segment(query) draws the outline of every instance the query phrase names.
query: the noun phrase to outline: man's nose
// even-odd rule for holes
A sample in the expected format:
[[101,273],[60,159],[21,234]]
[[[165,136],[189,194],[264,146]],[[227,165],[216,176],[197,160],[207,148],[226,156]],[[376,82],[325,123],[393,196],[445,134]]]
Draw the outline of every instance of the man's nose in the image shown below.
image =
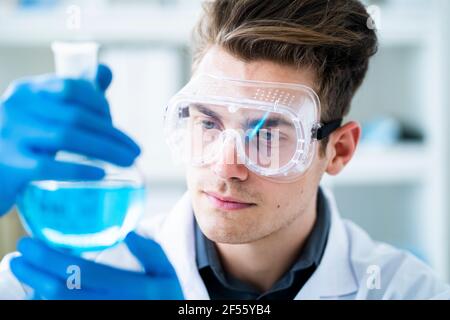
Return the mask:
[[212,165],[212,171],[219,176],[224,179],[236,179],[244,181],[248,178],[249,172],[246,166],[242,162],[239,156],[237,151],[237,147],[235,139],[231,138],[232,139],[226,139],[222,146],[220,154],[217,161]]

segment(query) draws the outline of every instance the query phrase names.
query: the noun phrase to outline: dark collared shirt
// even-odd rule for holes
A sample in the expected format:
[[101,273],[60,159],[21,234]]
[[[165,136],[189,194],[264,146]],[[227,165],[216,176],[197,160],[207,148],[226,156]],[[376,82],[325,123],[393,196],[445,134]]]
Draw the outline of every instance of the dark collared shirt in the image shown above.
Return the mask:
[[317,217],[313,228],[298,258],[287,272],[275,283],[271,289],[266,292],[259,292],[258,290],[226,273],[223,268],[214,243],[205,236],[195,221],[196,249],[196,258],[198,269],[208,291],[210,298],[214,300],[230,299],[247,300],[288,300],[294,298],[319,265],[325,249],[331,222],[331,216],[329,207],[321,189],[319,187],[317,199]]

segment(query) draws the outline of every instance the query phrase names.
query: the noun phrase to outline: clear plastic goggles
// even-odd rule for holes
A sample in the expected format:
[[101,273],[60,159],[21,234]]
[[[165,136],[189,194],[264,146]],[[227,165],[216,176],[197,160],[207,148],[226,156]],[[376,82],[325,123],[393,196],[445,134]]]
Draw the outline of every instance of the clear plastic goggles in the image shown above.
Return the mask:
[[240,80],[201,74],[192,78],[186,86],[170,100],[165,117],[165,132],[167,141],[175,157],[195,166],[204,166],[219,162],[230,164],[243,164],[250,170],[264,177],[287,181],[296,179],[308,170],[315,155],[315,143],[340,126],[340,120],[325,124],[320,124],[320,102],[314,91],[306,86],[295,84]]

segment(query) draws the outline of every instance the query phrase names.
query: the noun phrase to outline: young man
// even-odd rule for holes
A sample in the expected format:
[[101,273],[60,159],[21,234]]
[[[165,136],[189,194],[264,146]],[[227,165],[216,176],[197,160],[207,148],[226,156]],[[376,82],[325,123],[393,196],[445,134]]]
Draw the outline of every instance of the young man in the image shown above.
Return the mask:
[[[362,230],[351,222],[342,220],[331,194],[318,186],[323,174],[338,175],[352,158],[360,137],[360,126],[352,121],[342,124],[342,118],[348,113],[352,97],[363,81],[370,57],[377,51],[376,33],[367,27],[369,17],[361,3],[355,0],[216,0],[205,5],[205,13],[197,29],[193,76],[189,84],[170,102],[166,117],[167,138],[172,148],[188,161],[187,178],[188,191],[170,213],[141,223],[137,233],[131,233],[123,244],[100,253],[92,262],[56,251],[35,240],[25,239],[18,244],[18,252],[4,259],[0,275],[0,295],[6,298],[26,298],[33,288],[36,296],[47,298],[110,298],[267,299],[403,299],[448,298],[450,287],[439,281],[429,268],[410,254],[374,241]],[[12,89],[3,102],[4,113],[21,108],[23,113],[29,112],[23,105],[43,103],[52,98],[55,110],[68,100],[96,109],[96,117],[111,131],[106,103],[102,93],[92,92],[74,80],[70,82],[71,90],[57,89],[45,81],[29,80]],[[113,158],[114,151],[102,153],[85,145],[74,147],[60,138],[51,150],[68,149],[121,164],[131,163],[138,153],[132,143],[123,138],[107,140],[105,131],[94,135],[112,150],[121,152],[122,159]],[[4,213],[11,205],[18,186],[32,178],[45,176],[41,169],[36,172],[21,164],[22,155],[9,159],[0,159],[2,179],[7,176],[11,183],[1,187]],[[67,266],[80,266],[82,287],[74,289],[67,286]],[[4,134],[1,144],[15,151],[17,144],[26,138],[27,130],[23,134],[10,139]],[[111,79],[106,69],[102,68],[98,71],[100,87],[106,89]],[[14,117],[5,117],[0,124],[6,130],[14,127]],[[88,101],[76,94],[82,90],[96,98]],[[73,121],[63,137],[73,137]],[[47,172],[49,176],[58,176],[59,170]],[[93,176],[99,173],[83,171],[83,175]],[[25,122],[39,127],[39,120]],[[57,100],[61,90],[65,92],[64,99]],[[60,166],[48,160],[46,167]],[[70,175],[81,174],[78,167]]]

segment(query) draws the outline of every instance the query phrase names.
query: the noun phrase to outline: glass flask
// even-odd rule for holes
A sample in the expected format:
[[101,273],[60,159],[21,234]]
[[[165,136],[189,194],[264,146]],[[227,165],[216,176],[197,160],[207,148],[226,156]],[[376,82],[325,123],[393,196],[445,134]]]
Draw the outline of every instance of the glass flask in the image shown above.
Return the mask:
[[[118,167],[108,163],[74,154],[59,152],[56,157],[61,160],[101,167],[107,173],[101,181],[57,181],[53,180],[37,181],[32,181],[18,197],[17,206],[22,223],[29,234],[55,247],[69,250],[75,254],[87,251],[98,251],[113,246],[123,240],[127,234],[135,228],[145,209],[146,195],[146,186],[144,177],[136,166],[126,168]],[[97,52],[98,46],[94,43],[84,43],[64,44],[59,43],[53,47],[55,53],[56,73],[63,77],[94,79],[97,67]],[[62,49],[63,53],[57,51]]]
[[48,180],[31,182],[20,195],[17,202],[20,217],[27,232],[33,236],[51,245],[77,252],[102,250],[118,243],[123,240],[126,235],[135,228],[145,209],[146,193],[145,183],[136,168],[109,168],[106,164],[102,167],[108,172],[104,179],[97,181],[60,181]]

